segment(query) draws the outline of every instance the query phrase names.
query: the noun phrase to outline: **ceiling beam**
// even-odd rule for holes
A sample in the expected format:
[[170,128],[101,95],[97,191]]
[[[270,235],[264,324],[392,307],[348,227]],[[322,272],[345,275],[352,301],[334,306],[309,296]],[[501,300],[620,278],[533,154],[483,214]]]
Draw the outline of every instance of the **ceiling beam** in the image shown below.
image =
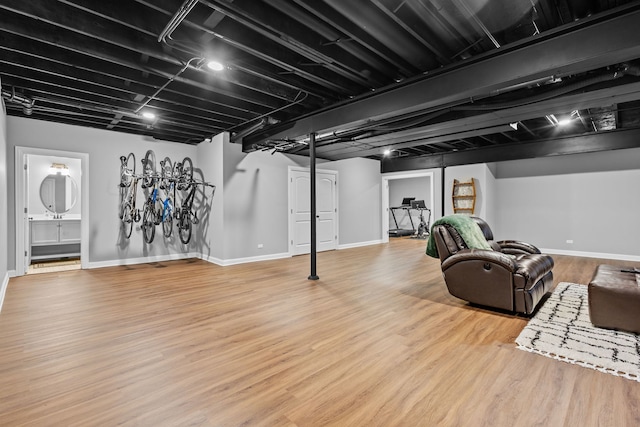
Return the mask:
[[[426,146],[439,143],[453,141],[465,138],[481,137],[485,135],[489,135],[501,132],[514,131],[509,125],[501,125],[501,126],[464,131],[451,133],[446,135],[442,135],[429,138],[423,138],[418,141],[395,144],[386,144],[382,143],[376,146],[370,145],[372,148],[366,149],[346,147],[340,144],[317,147],[318,155],[324,158],[332,158],[341,159],[382,154],[385,149],[404,149],[417,146]],[[363,139],[359,142],[366,142]]]
[[255,143],[271,138],[277,139],[294,138],[314,132],[322,132],[360,126],[373,121],[421,110],[431,111],[489,96],[499,90],[556,75],[568,75],[599,68],[640,57],[640,33],[636,28],[640,18],[640,5],[633,2],[633,7],[619,8],[612,12],[600,14],[583,20],[476,57],[460,64],[444,68],[439,72],[404,85],[379,90],[377,95],[371,95],[331,107],[298,120],[277,125],[250,136],[243,143],[243,150],[250,151]]
[[[357,151],[354,147],[342,144],[324,146],[320,145],[317,148],[318,155],[329,156],[333,158],[343,158],[360,157],[379,154],[384,148],[398,149],[429,144],[433,142],[448,141],[468,137],[494,134],[502,130],[509,131],[513,130],[508,124],[535,118],[542,117],[546,114],[555,114],[564,113],[573,109],[582,109],[614,102],[626,102],[640,100],[640,81],[625,85],[559,97],[534,104],[529,104],[505,110],[487,112],[473,116],[441,122],[426,126],[390,133],[383,135],[360,139],[359,143],[368,144],[371,148]],[[526,129],[534,136],[531,131]]]
[[471,164],[506,161],[534,158],[586,153],[632,148],[637,148],[640,137],[640,129],[628,129],[560,138],[534,141],[525,143],[509,144],[442,154],[404,159],[386,159],[381,162],[381,173],[437,168]]

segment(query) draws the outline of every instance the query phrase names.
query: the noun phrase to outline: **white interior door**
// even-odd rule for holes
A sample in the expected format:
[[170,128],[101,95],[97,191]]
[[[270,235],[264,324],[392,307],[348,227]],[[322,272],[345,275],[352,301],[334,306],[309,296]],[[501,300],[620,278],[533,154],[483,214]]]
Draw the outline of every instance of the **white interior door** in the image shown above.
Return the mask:
[[[290,252],[294,255],[309,253],[311,249],[311,229],[310,174],[309,170],[299,169],[290,169]],[[316,171],[316,210],[317,252],[337,249],[337,173],[332,171]]]

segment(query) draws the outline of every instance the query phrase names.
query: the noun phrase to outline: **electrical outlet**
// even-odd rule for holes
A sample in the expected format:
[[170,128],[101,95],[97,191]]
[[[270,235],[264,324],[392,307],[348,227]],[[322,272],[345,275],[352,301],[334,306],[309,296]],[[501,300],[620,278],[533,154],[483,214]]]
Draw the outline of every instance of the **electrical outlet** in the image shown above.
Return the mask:
[[258,249],[262,249],[263,248],[263,244],[259,244],[257,245]]
[[566,243],[568,244],[572,244],[575,242],[572,240],[566,240]]

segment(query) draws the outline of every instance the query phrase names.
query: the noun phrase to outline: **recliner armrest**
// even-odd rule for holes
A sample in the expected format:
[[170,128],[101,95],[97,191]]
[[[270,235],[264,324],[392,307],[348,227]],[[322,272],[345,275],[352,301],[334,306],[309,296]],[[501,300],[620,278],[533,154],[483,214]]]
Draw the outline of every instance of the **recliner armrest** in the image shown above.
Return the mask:
[[541,252],[537,247],[529,243],[513,240],[504,240],[497,242],[500,247],[502,252],[508,254],[516,255],[525,254],[540,254]]
[[[537,281],[553,269],[554,265],[554,261],[551,256],[542,254],[532,254],[521,258],[517,262],[517,269],[514,283],[517,288],[527,288],[534,285]],[[518,276],[523,279],[519,281]]]
[[489,250],[475,249],[464,249],[446,259],[441,266],[443,272],[452,266],[460,262],[469,261],[481,261],[497,265],[512,272],[516,272],[517,265],[516,260],[512,257],[503,253]]

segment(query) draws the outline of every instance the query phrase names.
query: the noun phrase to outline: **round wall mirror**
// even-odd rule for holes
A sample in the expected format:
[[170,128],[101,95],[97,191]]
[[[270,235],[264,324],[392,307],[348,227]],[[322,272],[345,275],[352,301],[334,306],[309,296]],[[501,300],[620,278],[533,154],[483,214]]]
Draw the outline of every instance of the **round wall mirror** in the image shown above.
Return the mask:
[[51,174],[44,178],[40,186],[40,197],[42,202],[46,209],[54,213],[59,214],[69,211],[75,204],[77,200],[77,186],[74,180],[69,175],[55,174]]

